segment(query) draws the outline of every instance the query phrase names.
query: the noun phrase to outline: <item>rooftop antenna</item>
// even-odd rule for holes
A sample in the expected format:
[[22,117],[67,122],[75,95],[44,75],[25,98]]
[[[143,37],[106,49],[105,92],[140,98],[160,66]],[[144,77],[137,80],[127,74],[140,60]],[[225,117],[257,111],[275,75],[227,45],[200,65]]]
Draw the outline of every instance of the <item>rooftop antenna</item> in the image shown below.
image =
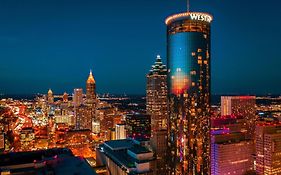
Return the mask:
[[187,12],[190,12],[190,0],[187,0]]

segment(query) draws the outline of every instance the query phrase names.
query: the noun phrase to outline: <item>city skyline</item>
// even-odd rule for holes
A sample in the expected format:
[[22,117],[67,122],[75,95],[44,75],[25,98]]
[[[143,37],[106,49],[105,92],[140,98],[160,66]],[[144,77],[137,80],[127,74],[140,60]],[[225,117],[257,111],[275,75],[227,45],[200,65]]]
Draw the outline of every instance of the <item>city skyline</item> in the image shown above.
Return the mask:
[[[168,16],[180,12],[186,11],[186,1],[137,1],[133,2],[123,1],[92,2],[84,0],[79,2],[69,1],[47,1],[38,3],[34,1],[22,2],[18,1],[0,2],[0,11],[2,24],[0,40],[0,55],[2,64],[0,66],[0,78],[1,82],[0,93],[9,94],[23,94],[46,93],[50,87],[56,95],[65,91],[69,93],[75,88],[85,88],[84,82],[91,68],[97,82],[97,92],[102,93],[106,92],[118,94],[145,94],[145,76],[157,54],[160,54],[166,65],[166,40],[165,36],[166,30],[164,19]],[[272,0],[266,3],[258,2],[244,2],[241,7],[242,1],[229,2],[209,1],[211,2],[195,1],[191,2],[191,11],[205,11],[210,13],[216,18],[213,22],[211,36],[213,36],[212,47],[212,93],[238,94],[251,94],[280,93],[281,83],[277,81],[281,76],[276,71],[281,63],[279,59],[281,55],[278,51],[278,40],[272,38],[281,38],[281,26],[276,20],[281,16],[278,12],[279,3]],[[266,21],[270,26],[260,25],[260,21]],[[109,71],[114,70],[114,75]]]

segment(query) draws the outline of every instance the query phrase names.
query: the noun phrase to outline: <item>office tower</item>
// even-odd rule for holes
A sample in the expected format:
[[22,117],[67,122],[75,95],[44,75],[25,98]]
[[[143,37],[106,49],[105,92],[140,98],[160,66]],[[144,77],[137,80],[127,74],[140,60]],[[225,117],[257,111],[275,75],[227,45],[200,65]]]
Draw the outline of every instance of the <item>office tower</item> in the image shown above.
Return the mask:
[[152,65],[152,67],[150,71],[147,75],[146,98],[146,106],[147,114],[151,115],[151,130],[154,131],[158,129],[166,129],[167,127],[168,108],[167,87],[167,71],[166,67],[162,62],[161,58],[158,54],[154,65]]
[[147,114],[151,115],[151,145],[156,157],[156,165],[155,174],[161,174],[166,173],[165,166],[165,157],[167,150],[167,136],[167,131],[168,107],[167,73],[166,65],[163,64],[160,56],[158,54],[156,60],[150,71],[147,75],[146,98],[146,108]]
[[115,126],[116,132],[116,140],[126,139],[126,125],[124,124],[116,124],[116,128]]
[[65,91],[63,95],[63,102],[66,103],[68,102],[68,95]]
[[81,88],[76,88],[75,90],[74,88],[73,103],[74,107],[76,107],[80,106],[83,102],[83,89]]
[[155,165],[156,163],[155,168],[154,175],[164,174],[168,173],[166,171],[166,167],[167,143],[167,130],[165,129],[161,129],[163,130],[152,131],[152,135],[151,137],[150,144],[155,155],[156,160]]
[[258,175],[277,175],[281,174],[281,123],[258,123],[256,127],[256,170]]
[[81,106],[77,107],[74,109],[75,113],[75,120],[76,118],[75,125],[75,129],[80,130],[87,129],[92,130],[92,114],[88,107],[84,105],[79,105]]
[[247,132],[246,137],[252,139],[254,139],[255,135],[256,115],[255,116],[256,109],[255,111],[256,97],[254,96],[222,96],[221,99],[221,115],[234,115],[241,116],[245,118],[245,125]]
[[253,171],[254,167],[253,158],[252,154],[254,149],[254,145],[252,141],[245,139],[245,134],[237,132],[232,134],[228,129],[221,129],[219,130],[212,131],[211,146],[211,175],[243,175],[248,172]]
[[136,113],[134,114],[130,114],[126,115],[126,121],[127,137],[135,139],[149,139],[151,135],[151,119],[149,115],[139,114],[140,113]]
[[96,134],[99,134],[100,132],[100,122],[95,120],[92,120],[92,132]]
[[153,170],[152,163],[154,158],[153,153],[146,148],[138,144],[133,140],[129,139],[122,140],[115,140],[107,141],[100,145],[96,152],[97,156],[97,165],[102,166],[106,166],[111,175],[137,175],[135,174],[142,175],[152,175]]
[[49,89],[48,92],[48,96],[47,97],[48,103],[54,103],[54,98],[53,93],[51,89]]
[[86,103],[85,103],[88,109],[89,113],[89,115],[87,119],[88,120],[92,122],[92,120],[96,120],[96,102],[97,104],[96,95],[96,83],[92,74],[92,72],[90,69],[90,73],[86,82]]
[[169,170],[167,174],[210,174],[210,136],[209,132],[210,128],[210,54],[211,45],[210,40],[210,25],[212,20],[212,16],[206,13],[187,12],[170,16],[166,19],[167,31],[167,53],[168,75],[169,112],[168,131],[168,157],[167,161]]
[[92,72],[90,69],[90,73],[88,78],[86,82],[86,102],[89,104],[94,104],[96,99],[96,84],[94,78],[92,74]]

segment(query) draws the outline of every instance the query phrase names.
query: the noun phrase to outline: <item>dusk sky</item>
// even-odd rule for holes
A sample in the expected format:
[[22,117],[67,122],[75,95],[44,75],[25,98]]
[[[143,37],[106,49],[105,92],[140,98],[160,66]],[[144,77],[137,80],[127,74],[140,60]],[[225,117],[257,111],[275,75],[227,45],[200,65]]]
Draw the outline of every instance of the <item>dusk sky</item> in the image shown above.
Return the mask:
[[[146,76],[158,53],[166,64],[166,27],[164,21],[167,16],[186,10],[186,0],[61,0],[0,0],[0,93],[13,94],[46,93],[50,87],[55,94],[66,92],[71,93],[74,88],[82,87],[85,92],[85,82],[91,68],[96,80],[98,93],[108,92],[118,94],[145,94],[146,82]],[[213,94],[248,94],[281,93],[281,15],[280,10],[281,0],[192,0],[191,5],[191,11],[209,12],[215,17],[212,23],[211,40],[212,45],[211,56],[211,82]]]

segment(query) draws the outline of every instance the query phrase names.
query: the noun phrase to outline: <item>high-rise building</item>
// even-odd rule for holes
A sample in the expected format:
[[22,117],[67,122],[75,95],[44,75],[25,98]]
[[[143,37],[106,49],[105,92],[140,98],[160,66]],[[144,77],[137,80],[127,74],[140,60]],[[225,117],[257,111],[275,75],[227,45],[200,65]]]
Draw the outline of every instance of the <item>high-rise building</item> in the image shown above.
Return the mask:
[[54,98],[53,93],[51,89],[49,89],[48,92],[48,96],[47,97],[48,103],[54,103]]
[[252,154],[254,149],[253,141],[245,138],[245,133],[232,133],[227,129],[220,129],[212,132],[211,145],[211,175],[243,175],[248,172],[253,171],[254,167],[253,158]]
[[73,99],[73,103],[74,107],[76,107],[80,106],[83,102],[83,89],[81,88],[78,88],[74,89]]
[[86,105],[88,109],[89,113],[90,114],[86,120],[87,120],[91,121],[96,120],[96,108],[97,104],[96,95],[96,83],[94,78],[92,74],[92,72],[90,69],[90,73],[86,82]]
[[89,104],[93,104],[95,103],[96,95],[96,83],[94,78],[92,74],[92,72],[90,69],[90,73],[88,78],[86,82],[86,102]]
[[167,76],[167,72],[166,65],[163,64],[160,55],[157,55],[155,63],[152,67],[150,71],[147,75],[146,98],[146,108],[147,114],[151,115],[151,145],[156,158],[156,166],[154,174],[161,174],[166,173],[165,167],[165,157],[167,150],[167,127],[168,111]]
[[92,114],[88,107],[89,106],[81,105],[77,107],[76,106],[74,110],[75,112],[75,120],[76,118],[75,125],[75,129],[79,130],[86,129],[92,130]]
[[258,175],[277,175],[281,174],[281,123],[258,123],[256,127],[256,170]]
[[154,65],[152,65],[152,67],[150,71],[147,75],[146,98],[146,106],[147,114],[151,115],[151,130],[153,131],[157,130],[166,129],[167,128],[168,108],[167,87],[167,72],[166,65],[163,64],[160,56],[158,54]]
[[210,174],[210,92],[210,52],[211,46],[210,31],[212,16],[206,13],[188,12],[177,14],[171,16],[166,19],[167,31],[167,54],[168,76],[169,109],[168,130],[168,157],[167,161],[168,165],[168,174],[194,174],[201,175]]
[[65,91],[63,95],[63,102],[66,103],[68,102],[68,95]]
[[255,135],[256,115],[255,105],[256,103],[256,97],[254,96],[222,96],[221,99],[221,115],[232,115],[241,116],[245,118],[245,127],[247,131],[246,137],[250,139],[254,139]]
[[98,121],[92,120],[92,132],[96,134],[99,134],[100,132],[100,122]]
[[133,114],[130,114],[126,115],[126,122],[127,138],[140,139],[149,139],[151,135],[151,120],[150,115],[146,115],[137,113]]
[[116,132],[116,140],[126,139],[126,125],[124,124],[116,124],[116,128],[115,126]]

